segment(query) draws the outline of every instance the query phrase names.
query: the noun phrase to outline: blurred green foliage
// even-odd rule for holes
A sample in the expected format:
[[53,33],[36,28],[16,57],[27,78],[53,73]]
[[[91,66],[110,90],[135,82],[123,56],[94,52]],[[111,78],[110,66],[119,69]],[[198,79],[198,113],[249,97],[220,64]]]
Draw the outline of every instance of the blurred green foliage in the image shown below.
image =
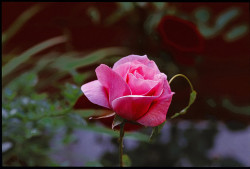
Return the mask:
[[131,165],[131,161],[128,155],[127,154],[123,154],[122,158],[123,158],[124,167],[130,167]]
[[[77,128],[88,130],[93,132],[104,133],[113,137],[119,137],[119,133],[110,129],[90,124],[84,120],[85,112],[89,116],[96,114],[96,110],[88,110],[76,111],[72,109],[72,107],[81,94],[79,87],[75,85],[67,83],[61,86],[61,93],[56,94],[53,98],[49,98],[46,93],[37,93],[35,90],[35,85],[39,82],[37,75],[31,72],[27,72],[20,76],[6,86],[3,91],[2,100],[2,134],[3,138],[2,142],[3,156],[3,161],[4,165],[17,166],[42,166],[55,165],[54,162],[49,159],[48,154],[52,151],[49,143],[51,139],[57,132],[61,128],[65,128],[67,132],[63,137],[62,141],[64,144],[68,144],[72,142],[72,131]],[[140,133],[126,133],[127,138],[136,139],[143,141],[147,141],[147,137]]]
[[[218,132],[217,125],[216,121],[209,121],[208,126],[202,129],[198,129],[192,123],[184,129],[179,128],[178,121],[176,122],[172,122],[169,132],[169,140],[164,140],[159,137],[156,138],[153,143],[144,142],[137,145],[137,147],[130,150],[125,149],[125,153],[129,156],[132,164],[132,166],[139,167],[145,166],[146,167],[153,167],[157,165],[159,167],[167,166],[182,167],[194,166],[205,167],[241,167],[243,166],[240,162],[235,159],[227,157],[211,157],[206,153],[214,146],[214,140]],[[114,164],[118,165],[118,159],[116,158],[118,155],[118,151],[114,153],[107,153],[102,156],[101,163],[105,166],[114,166]],[[163,135],[163,129],[160,135]],[[117,144],[115,141],[112,143]]]
[[[61,116],[71,111],[67,105],[74,103],[75,98],[80,95],[80,92],[75,85],[66,84],[61,95],[66,99],[61,101],[49,99],[47,94],[43,93],[40,94],[34,91],[34,86],[38,83],[38,79],[35,74],[27,72],[13,81],[3,90],[2,101],[2,134],[3,138],[2,143],[8,143],[11,145],[3,153],[3,161],[4,165],[17,165],[38,166],[49,165],[50,159],[48,158],[49,148],[49,141],[60,127],[64,126],[69,130],[74,128],[76,126],[81,126],[87,123],[77,114],[69,114]],[[69,92],[73,95],[70,95],[66,92]],[[69,137],[66,134],[65,137]]]
[[[53,150],[50,146],[50,141],[60,129],[64,128],[67,132],[63,134],[62,143],[66,145],[72,143],[75,139],[72,134],[74,129],[79,128],[99,133],[104,133],[113,137],[119,137],[119,133],[110,129],[88,123],[85,118],[101,113],[104,110],[85,109],[87,110],[73,110],[73,106],[82,93],[79,86],[88,78],[94,74],[88,71],[80,74],[76,69],[85,67],[102,62],[101,60],[107,57],[111,57],[111,60],[117,60],[128,52],[127,48],[119,47],[113,47],[101,49],[88,54],[83,57],[80,52],[70,51],[63,54],[56,52],[50,52],[46,53],[38,61],[33,59],[32,56],[37,54],[42,51],[60,43],[66,42],[65,36],[59,36],[40,43],[26,50],[19,55],[14,53],[6,54],[3,57],[5,61],[2,71],[3,88],[2,89],[2,144],[3,166],[62,166],[65,164],[57,164],[50,159],[49,155]],[[23,13],[15,22],[20,24],[13,24],[3,35],[2,41],[3,45],[18,32],[18,29],[35,14],[41,9],[35,5]],[[147,141],[147,137],[143,134],[139,133],[128,133],[124,136],[131,139],[137,139],[143,141]],[[39,90],[49,85],[56,87],[61,92],[53,93],[39,92]],[[42,73],[46,70],[53,69],[54,71],[45,79],[41,79],[37,74]],[[58,83],[59,79],[70,74],[71,83]],[[99,163],[88,162],[85,166],[100,166]],[[26,63],[35,65],[28,69],[22,69]],[[113,55],[117,57],[112,59]]]

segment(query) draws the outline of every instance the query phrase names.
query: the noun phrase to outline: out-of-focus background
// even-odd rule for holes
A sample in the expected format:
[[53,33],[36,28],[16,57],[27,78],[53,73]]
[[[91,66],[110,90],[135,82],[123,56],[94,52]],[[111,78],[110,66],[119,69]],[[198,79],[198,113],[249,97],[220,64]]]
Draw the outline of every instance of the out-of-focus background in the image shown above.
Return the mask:
[[170,120],[173,114],[182,110],[188,103],[190,91],[188,84],[184,79],[178,78],[171,84],[171,88],[175,93],[167,115],[167,121],[160,134],[152,143],[147,142],[152,128],[129,128],[125,136],[125,152],[130,158],[126,164],[132,166],[250,166],[250,64],[249,3],[196,3],[140,2],[112,2],[108,3],[80,2],[2,2],[2,165],[7,166],[118,166],[118,131],[111,130],[112,119],[100,120],[88,120],[88,117],[102,114],[105,110],[89,102],[80,90],[80,85],[95,79],[95,68],[102,63],[111,66],[119,59],[130,54],[146,55],[158,65],[160,70],[168,76],[168,80],[176,74],[180,73],[184,74],[189,78],[198,94],[195,102],[190,108],[186,114]]

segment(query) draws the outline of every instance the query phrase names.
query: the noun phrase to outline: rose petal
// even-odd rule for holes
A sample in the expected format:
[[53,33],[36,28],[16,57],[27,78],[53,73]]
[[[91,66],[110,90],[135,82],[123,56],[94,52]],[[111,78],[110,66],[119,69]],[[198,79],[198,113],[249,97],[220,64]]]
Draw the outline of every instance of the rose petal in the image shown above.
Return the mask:
[[164,122],[166,119],[166,115],[172,99],[174,92],[171,92],[170,88],[168,83],[164,83],[164,90],[161,96],[154,101],[154,102],[150,107],[147,113],[139,119],[138,118],[137,122],[145,126],[157,126]]
[[154,96],[150,96],[132,95],[127,95],[129,96],[124,96],[113,100],[112,105],[114,111],[120,116],[128,120],[134,121],[136,120],[145,114],[148,110],[150,106],[154,99],[158,98]]
[[155,86],[154,86],[149,90],[147,91],[149,92],[144,93],[143,96],[158,96],[159,97],[163,90],[163,88],[164,80],[159,81]]
[[140,62],[149,67],[151,67],[151,68],[156,70],[158,74],[159,72],[160,74],[160,72],[157,66],[154,61],[148,59],[147,56],[148,55],[139,56],[141,55],[130,55],[128,56],[127,56],[119,60],[114,64],[113,69],[117,68],[118,66],[127,62],[131,62],[135,61],[135,60]]
[[141,75],[142,77],[143,75],[143,79],[146,79],[153,80],[155,75],[160,73],[157,71],[159,70],[156,70],[141,63],[137,61],[134,61],[130,63],[131,65],[130,70],[129,72],[133,74],[135,74],[136,73]]
[[[105,109],[103,106],[97,105],[98,104],[94,104],[84,95],[86,94],[82,94],[77,100],[74,105],[73,108],[77,110],[80,109]],[[109,108],[108,108],[105,110],[109,110]]]
[[160,82],[157,81],[149,80],[140,79],[136,78],[133,74],[129,73],[128,76],[127,84],[128,84],[131,90],[133,96],[134,95],[141,95],[146,93]]
[[108,108],[110,108],[108,100],[108,96],[106,90],[101,84],[98,80],[94,80],[96,81],[92,81],[81,86],[81,89],[82,91],[85,95],[92,103]]
[[98,79],[103,86],[107,89],[108,89],[109,98],[109,102],[111,106],[112,101],[117,98],[128,95],[131,95],[131,92],[129,87],[121,76],[119,75],[106,65],[102,64],[96,68],[96,74]]
[[158,84],[157,84],[151,88],[148,92],[143,94],[143,96],[160,96],[160,94],[161,94],[163,90],[163,86],[166,81],[167,81],[167,76],[163,73],[161,73],[156,75],[155,74],[154,79],[159,81]]
[[113,69],[116,73],[120,75],[124,80],[126,83],[127,77],[128,72],[129,74],[130,67],[130,63],[125,63]]
[[144,79],[144,77],[140,74],[136,71],[138,70],[135,70],[134,75],[136,78],[140,79]]

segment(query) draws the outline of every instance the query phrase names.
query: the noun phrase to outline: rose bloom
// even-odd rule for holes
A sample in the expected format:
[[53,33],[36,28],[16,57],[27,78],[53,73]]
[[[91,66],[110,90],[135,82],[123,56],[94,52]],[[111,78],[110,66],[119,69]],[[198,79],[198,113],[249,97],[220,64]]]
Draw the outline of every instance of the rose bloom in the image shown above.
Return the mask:
[[171,90],[167,80],[167,76],[163,73],[160,72],[155,62],[148,59],[146,55],[142,56],[136,55],[130,55],[121,59],[114,64],[113,68],[111,68],[106,65],[102,64],[96,68],[97,79],[81,86],[81,89],[87,98],[93,103],[105,107],[114,111],[114,115],[116,114],[129,121],[133,121],[145,126],[158,126],[166,120],[166,115],[172,99],[173,92]]
[[[99,116],[95,115],[93,115],[89,122],[94,122],[97,120],[103,125],[111,129],[114,118],[114,114],[113,116],[108,116],[113,114],[113,111],[109,109],[103,107],[96,104],[94,104],[88,100],[88,99],[84,94],[78,98],[73,107],[75,110],[88,109],[93,109],[97,110],[97,111],[101,109],[101,112]],[[139,124],[131,123],[125,123],[124,127],[124,131],[129,132],[135,131],[141,129],[143,126]],[[120,126],[118,125],[113,128],[115,130],[119,130],[120,128]]]

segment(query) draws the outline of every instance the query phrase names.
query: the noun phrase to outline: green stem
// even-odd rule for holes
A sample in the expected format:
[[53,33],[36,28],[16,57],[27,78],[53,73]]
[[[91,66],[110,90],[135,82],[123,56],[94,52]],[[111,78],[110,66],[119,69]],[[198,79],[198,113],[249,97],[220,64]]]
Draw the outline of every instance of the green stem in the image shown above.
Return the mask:
[[125,122],[122,122],[120,125],[120,131],[119,146],[119,155],[120,163],[120,167],[123,167],[123,157],[122,159],[123,153],[123,142],[124,132],[124,128]]
[[190,86],[192,91],[194,90],[192,85],[190,81],[185,75],[181,74],[178,74],[174,76],[169,80],[169,86],[171,83],[175,78],[180,76],[185,78],[188,82]]
[[169,84],[171,84],[171,83],[175,78],[180,76],[185,78],[188,82],[191,89],[191,95],[190,93],[189,103],[187,107],[182,110],[180,111],[182,112],[176,113],[172,116],[171,115],[171,119],[172,119],[180,115],[185,114],[187,110],[193,103],[196,98],[196,94],[197,94],[195,90],[194,90],[192,85],[190,81],[185,75],[181,74],[178,74],[176,75],[170,79]]

